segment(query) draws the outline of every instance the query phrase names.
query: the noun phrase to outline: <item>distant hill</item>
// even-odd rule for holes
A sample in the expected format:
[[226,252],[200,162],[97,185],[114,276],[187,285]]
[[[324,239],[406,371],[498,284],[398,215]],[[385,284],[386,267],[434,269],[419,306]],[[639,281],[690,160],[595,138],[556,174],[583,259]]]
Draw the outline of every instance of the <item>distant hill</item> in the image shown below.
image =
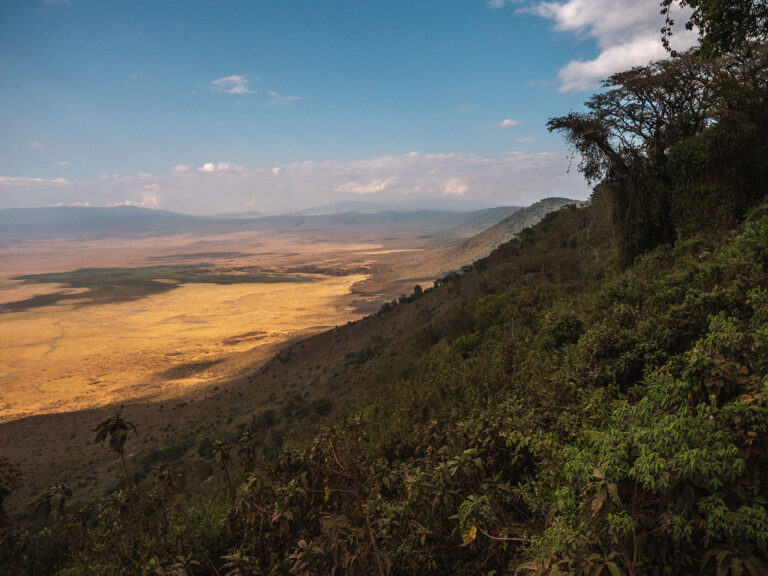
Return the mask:
[[541,200],[526,208],[516,211],[503,219],[496,224],[464,242],[463,249],[473,252],[479,250],[485,254],[488,254],[498,247],[512,239],[524,229],[536,224],[547,214],[568,205],[581,206],[588,202],[559,197],[549,197]]
[[385,211],[407,211],[434,210],[458,212],[469,212],[492,208],[493,205],[471,200],[443,198],[444,199],[415,200],[400,202],[381,202],[358,200],[338,202],[313,207],[295,212],[293,214],[306,215],[315,215],[332,214],[345,212],[374,213]]
[[443,238],[465,238],[492,226],[518,209],[514,207],[498,207],[469,212],[460,212],[429,210],[399,211],[386,211],[371,213],[348,212],[306,216],[294,215],[270,216],[259,219],[255,226],[261,230],[316,232],[328,234],[357,231],[365,238],[366,234],[373,236],[384,232],[421,234],[425,236],[435,236]]
[[402,233],[431,235],[440,230],[452,229],[446,237],[464,238],[481,231],[513,213],[518,208],[502,207],[466,212],[426,210],[412,211],[385,211],[374,213],[349,212],[318,215],[286,215],[259,217],[215,216],[195,216],[129,206],[114,207],[59,207],[0,210],[0,242],[5,242],[64,237],[110,237],[163,236],[188,233],[205,234],[259,230],[277,232],[314,233],[332,237],[355,236],[373,237],[377,235]]
[[[449,242],[449,238],[462,238],[466,239],[432,256],[429,268],[424,270],[424,276],[439,276],[458,269],[477,260],[485,257],[498,247],[514,238],[525,229],[535,225],[550,213],[568,205],[582,205],[586,202],[564,198],[553,197],[544,199],[524,208],[520,208],[506,214],[502,211],[493,213],[496,218],[490,218],[491,214],[486,214],[493,222],[485,226],[477,226],[478,232],[474,234],[461,234],[456,230],[447,228],[435,234],[435,241]],[[468,219],[467,223],[474,222]]]
[[264,216],[263,212],[253,210],[253,211],[236,212],[228,213],[215,214],[211,217],[218,219],[242,219],[255,218]]

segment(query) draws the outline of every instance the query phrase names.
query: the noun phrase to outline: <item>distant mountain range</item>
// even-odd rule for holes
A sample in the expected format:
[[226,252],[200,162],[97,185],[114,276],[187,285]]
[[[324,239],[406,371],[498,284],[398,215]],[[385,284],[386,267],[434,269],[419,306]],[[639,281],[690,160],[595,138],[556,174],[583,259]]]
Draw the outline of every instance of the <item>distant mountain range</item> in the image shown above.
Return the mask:
[[413,200],[402,202],[392,202],[386,203],[370,201],[346,201],[317,206],[295,212],[293,214],[308,215],[316,215],[333,214],[346,212],[369,213],[374,213],[386,211],[410,211],[433,210],[457,212],[467,212],[478,211],[494,207],[493,205],[467,200],[459,199],[444,198],[436,200]]
[[161,232],[165,234],[183,233],[195,226],[206,226],[210,221],[205,217],[183,215],[159,210],[152,210],[130,206],[116,207],[53,207],[8,209],[0,210],[0,241],[10,241],[45,238],[68,237],[99,237],[145,235]]
[[347,212],[324,214],[298,214],[271,216],[248,215],[196,216],[129,206],[113,207],[58,207],[11,209],[0,210],[0,242],[12,242],[36,239],[67,237],[84,238],[162,236],[191,233],[205,234],[260,230],[278,232],[316,233],[332,236],[356,233],[364,237],[368,234],[375,235],[385,231],[431,235],[439,231],[450,230],[448,237],[467,237],[486,229],[519,209],[515,207],[499,207],[473,211],[401,210],[389,210],[374,212]]

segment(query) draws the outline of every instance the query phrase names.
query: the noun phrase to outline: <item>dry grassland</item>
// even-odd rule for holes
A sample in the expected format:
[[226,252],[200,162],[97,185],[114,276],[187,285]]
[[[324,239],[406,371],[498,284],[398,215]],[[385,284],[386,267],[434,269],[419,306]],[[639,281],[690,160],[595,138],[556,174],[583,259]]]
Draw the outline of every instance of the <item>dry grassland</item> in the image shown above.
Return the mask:
[[[182,236],[158,239],[79,241],[38,241],[0,248],[0,305],[44,294],[64,293],[77,294],[78,298],[0,315],[0,423],[32,415],[88,409],[128,400],[162,400],[182,396],[196,389],[228,381],[242,369],[264,362],[287,340],[315,333],[360,317],[362,305],[392,297],[377,286],[365,297],[354,286],[371,285],[371,272],[389,254],[405,249],[372,243],[361,244],[253,232],[209,237]],[[167,292],[122,302],[96,303],[88,300],[87,289],[50,284],[23,283],[13,277],[32,273],[65,272],[84,267],[153,266],[160,264],[195,264],[210,262],[216,271],[234,272],[243,268],[287,273],[312,268],[312,282],[248,283],[222,284],[202,283],[182,284]]]
[[152,397],[159,399],[185,394],[191,387],[213,382],[231,375],[237,370],[239,357],[247,353],[249,363],[267,357],[274,346],[300,334],[315,332],[358,317],[354,309],[342,302],[353,284],[363,279],[362,274],[336,278],[323,278],[314,282],[296,283],[219,285],[213,284],[188,284],[167,293],[146,297],[140,301],[88,306],[67,303],[4,315],[0,320],[0,328],[4,336],[0,344],[0,374],[3,384],[0,394],[0,422],[28,415],[90,408],[116,401]]

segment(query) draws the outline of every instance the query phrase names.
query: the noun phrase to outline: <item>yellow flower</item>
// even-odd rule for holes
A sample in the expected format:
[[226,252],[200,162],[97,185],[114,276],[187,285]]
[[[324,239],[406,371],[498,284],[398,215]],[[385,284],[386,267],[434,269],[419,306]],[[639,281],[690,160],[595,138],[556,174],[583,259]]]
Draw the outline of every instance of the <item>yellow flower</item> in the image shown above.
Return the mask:
[[477,527],[473,525],[466,531],[462,534],[462,538],[465,545],[476,539],[477,531]]

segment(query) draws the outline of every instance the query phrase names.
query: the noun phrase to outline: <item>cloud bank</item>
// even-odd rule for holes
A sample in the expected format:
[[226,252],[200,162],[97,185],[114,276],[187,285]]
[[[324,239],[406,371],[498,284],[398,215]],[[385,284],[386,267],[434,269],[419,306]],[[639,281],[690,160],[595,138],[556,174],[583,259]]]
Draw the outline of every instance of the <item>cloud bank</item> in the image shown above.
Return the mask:
[[549,195],[584,199],[590,192],[581,177],[574,173],[567,174],[568,160],[559,154],[516,151],[498,156],[486,157],[470,154],[427,154],[412,152],[408,154],[351,161],[306,161],[273,166],[248,166],[226,161],[211,161],[197,165],[183,163],[172,166],[163,174],[105,174],[90,180],[0,177],[0,208],[31,206],[88,204],[94,206],[132,204],[187,213],[209,214],[250,210],[256,207],[269,213],[288,212],[339,201],[365,198],[373,201],[390,202],[431,199],[438,208],[441,199],[458,198],[494,205],[527,205]]
[[[558,73],[560,90],[564,92],[593,90],[601,79],[620,71],[669,56],[661,43],[661,30],[665,19],[660,13],[659,1],[651,0],[568,0],[560,2],[553,1],[535,2],[517,9],[521,12],[538,15],[553,22],[556,31],[595,41],[600,53],[592,60],[574,60],[566,64]],[[681,25],[672,38],[673,49],[684,50],[695,45],[697,41],[697,30],[685,31]],[[676,4],[672,9],[672,17],[679,22],[687,21],[691,11]],[[497,9],[514,2],[502,0],[490,0],[489,6]]]

